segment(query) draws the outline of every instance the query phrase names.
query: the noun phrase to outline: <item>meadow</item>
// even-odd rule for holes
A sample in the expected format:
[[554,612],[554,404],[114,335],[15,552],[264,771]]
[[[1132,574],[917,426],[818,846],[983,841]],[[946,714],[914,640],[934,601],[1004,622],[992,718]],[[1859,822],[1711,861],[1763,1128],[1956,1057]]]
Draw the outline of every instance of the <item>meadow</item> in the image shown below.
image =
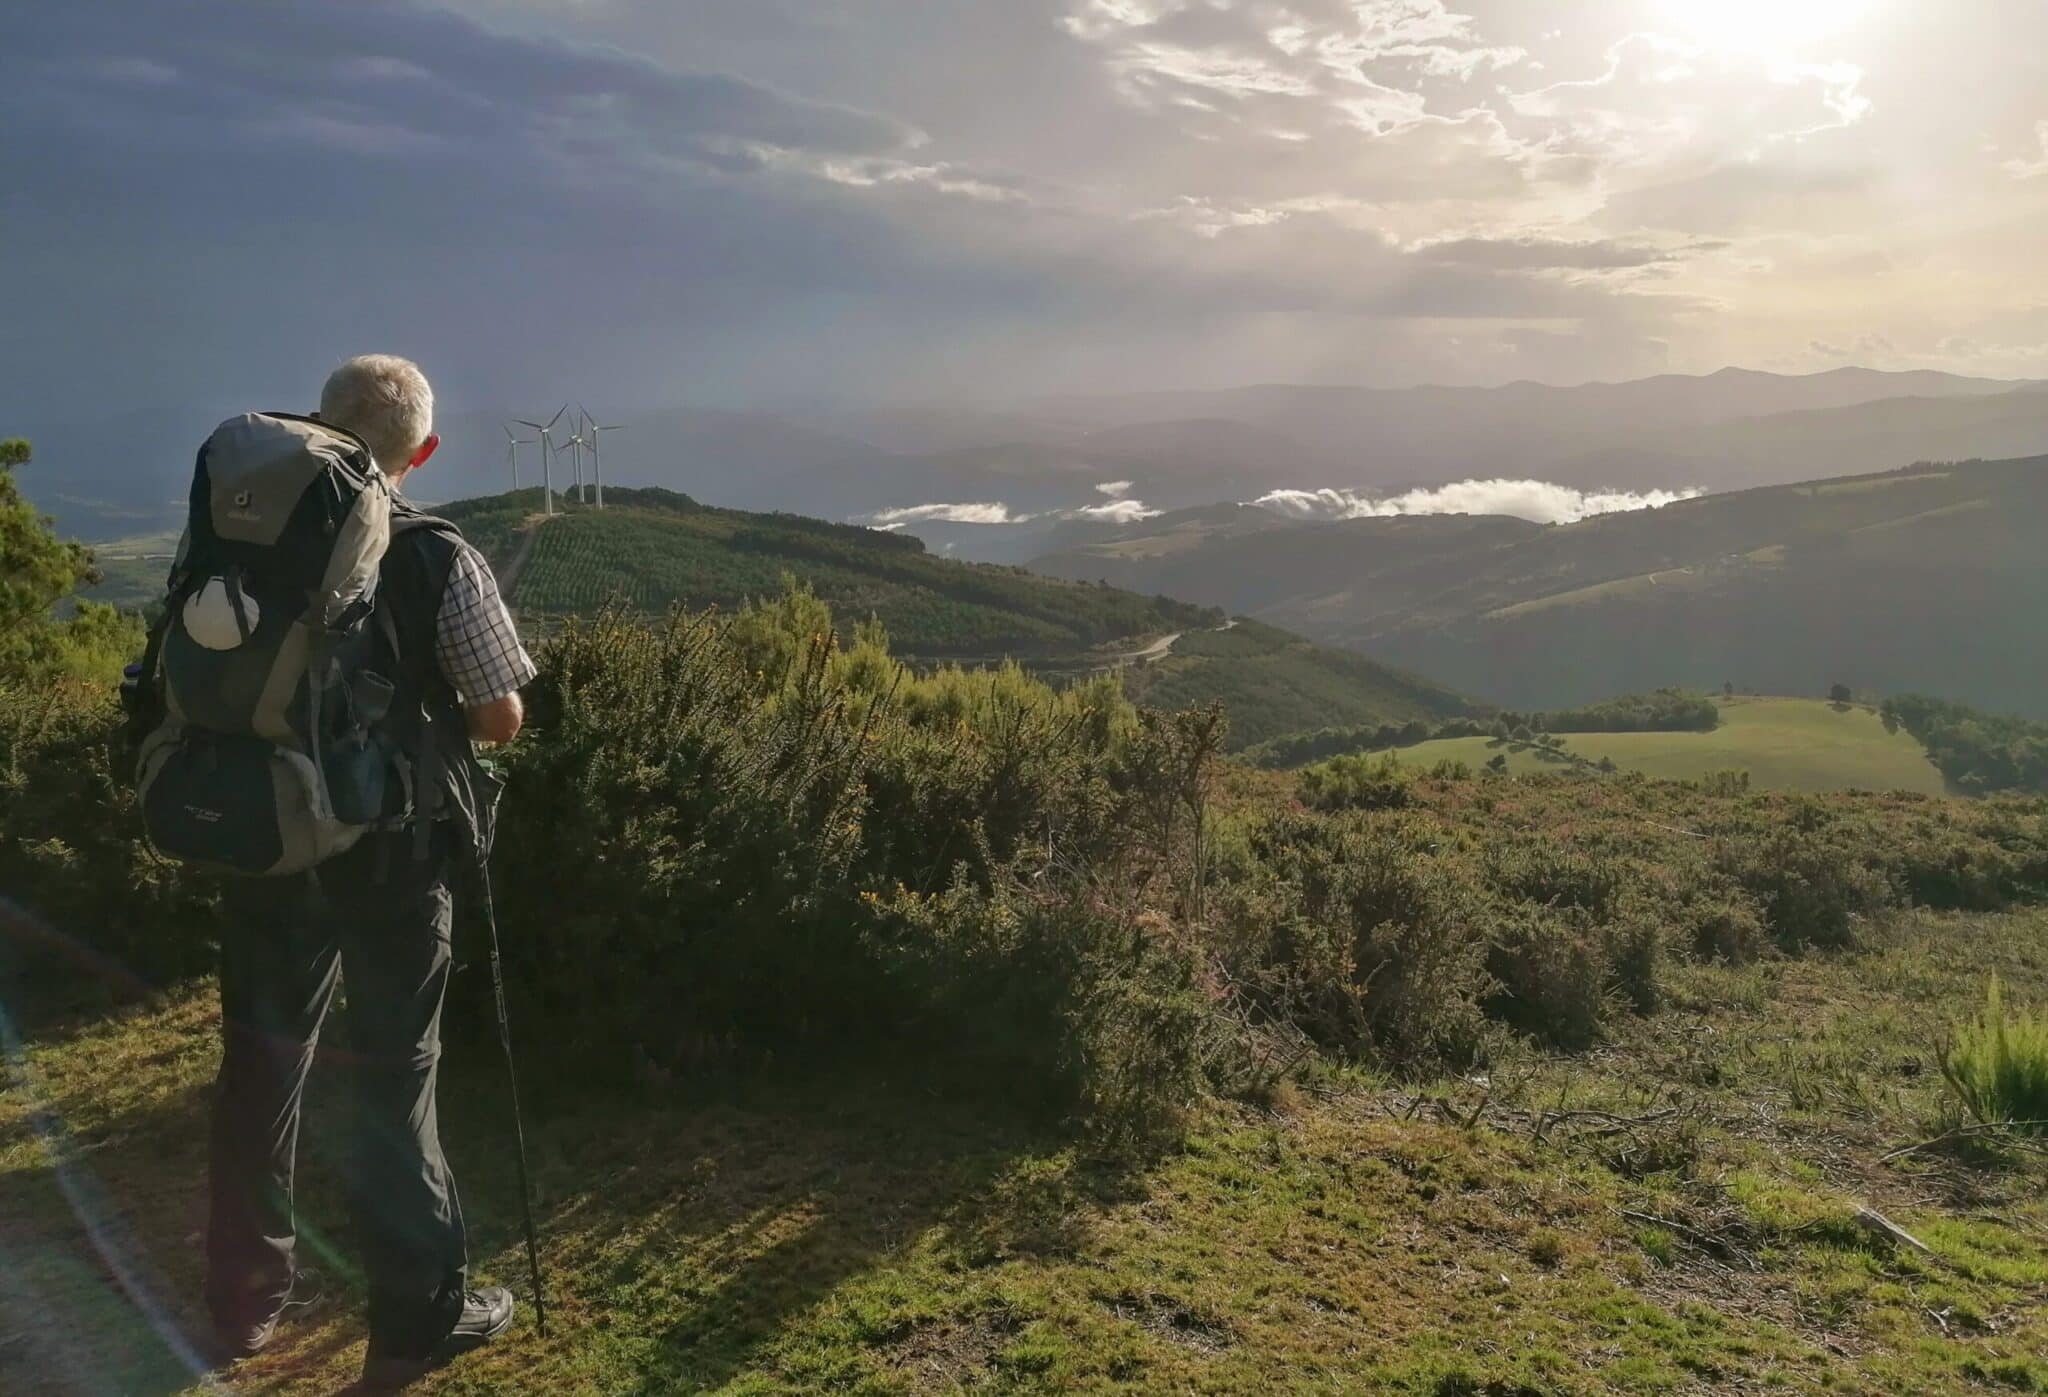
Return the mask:
[[[1756,1388],[1868,1394],[2048,1391],[2048,1158],[2024,1144],[1959,1132],[1941,1085],[1940,1043],[1996,971],[2016,998],[2048,1002],[2048,917],[1917,913],[1870,929],[1854,954],[1683,969],[1666,1013],[1624,1024],[1596,1056],[1504,1051],[1485,1072],[1401,1081],[1370,1071],[1320,1071],[1267,1101],[1206,1107],[1178,1149],[1140,1162],[1109,1161],[990,1096],[933,1092],[903,1072],[696,1072],[669,1081],[543,1082],[530,1108],[552,1317],[547,1339],[526,1318],[501,1344],[420,1386],[421,1393],[1384,1392],[1398,1394],[1695,1394]],[[141,1007],[39,1024],[0,1093],[0,1388],[56,1394],[201,1392],[174,1336],[196,1332],[197,1249],[215,1000],[198,982]],[[302,1162],[305,1233],[320,1249],[326,1289],[288,1318],[278,1350],[236,1370],[237,1392],[311,1395],[345,1388],[360,1358],[359,1304],[343,1260],[321,1242],[345,1234],[335,1162],[345,1129],[339,1073],[319,1071]],[[443,1122],[471,1216],[478,1271],[526,1291],[496,1065],[480,1038],[450,1053]],[[1908,1231],[1925,1253],[1859,1223],[1866,1207]]]
[[1609,760],[1618,768],[1662,779],[1698,780],[1717,772],[1746,772],[1754,788],[1786,791],[1898,790],[1938,796],[1948,785],[1919,741],[1902,731],[1887,727],[1872,708],[1805,699],[1737,697],[1717,700],[1721,723],[1710,732],[1634,732],[1558,734],[1564,758],[1535,744],[1482,737],[1440,739],[1391,750],[1397,761],[1424,768],[1448,761],[1480,768],[1502,755],[1511,774],[1531,774],[1578,762],[1596,764]]

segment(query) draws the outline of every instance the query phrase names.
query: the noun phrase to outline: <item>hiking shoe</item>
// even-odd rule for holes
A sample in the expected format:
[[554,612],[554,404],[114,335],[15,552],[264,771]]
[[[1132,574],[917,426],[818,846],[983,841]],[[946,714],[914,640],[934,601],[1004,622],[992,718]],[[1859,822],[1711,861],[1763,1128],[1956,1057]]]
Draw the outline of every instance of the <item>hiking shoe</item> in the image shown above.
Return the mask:
[[245,1322],[214,1322],[211,1356],[216,1366],[224,1367],[254,1356],[264,1350],[273,1340],[280,1321],[290,1310],[316,1303],[321,1298],[322,1284],[318,1272],[309,1267],[295,1271],[290,1289],[275,1311],[262,1318]]
[[514,1313],[514,1299],[505,1287],[489,1286],[465,1291],[462,1314],[449,1334],[426,1357],[414,1358],[367,1355],[358,1390],[365,1392],[388,1392],[404,1387],[457,1357],[486,1345],[510,1326]]
[[260,1320],[247,1323],[216,1323],[214,1327],[211,1356],[215,1367],[225,1367],[254,1356],[264,1350],[272,1342],[283,1310]]

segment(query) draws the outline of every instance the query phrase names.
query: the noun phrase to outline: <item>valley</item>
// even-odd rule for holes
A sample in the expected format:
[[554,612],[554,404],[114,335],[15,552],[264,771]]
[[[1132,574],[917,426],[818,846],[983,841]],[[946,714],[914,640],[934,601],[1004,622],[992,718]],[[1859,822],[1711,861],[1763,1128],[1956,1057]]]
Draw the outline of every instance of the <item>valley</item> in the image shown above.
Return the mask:
[[1947,697],[1995,710],[2048,714],[2048,646],[2035,619],[2048,599],[2048,563],[2038,522],[2048,515],[2048,456],[2006,461],[1973,461],[1741,491],[1553,526],[1482,516],[1371,518],[1321,523],[1258,517],[1263,511],[1172,513],[1101,541],[1040,558],[1034,566],[1058,576],[1096,578],[1136,590],[1163,590],[1280,625],[1326,644],[1342,645],[1510,707],[1562,707],[1662,685],[1816,695],[1837,682],[1878,694],[1933,688]]

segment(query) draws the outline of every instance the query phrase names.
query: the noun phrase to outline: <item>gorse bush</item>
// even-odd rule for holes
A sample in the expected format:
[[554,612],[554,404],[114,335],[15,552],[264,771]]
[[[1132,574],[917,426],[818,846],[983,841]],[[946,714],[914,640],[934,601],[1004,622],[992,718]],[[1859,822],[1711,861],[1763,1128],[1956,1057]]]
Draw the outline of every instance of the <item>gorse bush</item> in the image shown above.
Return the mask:
[[13,927],[16,968],[36,974],[67,971],[102,991],[118,995],[201,971],[211,962],[211,885],[153,854],[140,839],[129,780],[129,740],[112,685],[65,680],[28,685],[0,679],[0,894],[31,911],[33,924]]
[[1415,774],[1389,752],[1374,758],[1362,755],[1336,757],[1303,770],[1299,784],[1302,801],[1322,811],[1399,809],[1411,804]]
[[1958,1030],[1941,1058],[1944,1077],[1965,1108],[1981,1123],[2013,1126],[2033,1134],[2048,1134],[2048,1014],[2010,1011],[2005,1005],[1999,980],[1991,978],[1983,1012]]
[[1029,1084],[1028,1093],[1088,1106],[1109,1131],[1142,1134],[1215,1084],[1203,1065],[1222,1022],[1194,989],[1200,958],[1172,927],[1184,914],[1201,822],[1201,775],[1222,737],[1216,719],[1137,714],[1108,682],[1056,691],[1014,669],[918,677],[890,659],[879,627],[865,626],[842,648],[822,604],[798,589],[732,618],[680,615],[652,630],[617,612],[570,624],[547,648],[532,707],[537,740],[515,746],[500,850],[514,971],[571,1047],[601,1053],[626,1049],[666,1066],[709,1053],[844,1051],[853,1044],[943,1048],[950,1065]]

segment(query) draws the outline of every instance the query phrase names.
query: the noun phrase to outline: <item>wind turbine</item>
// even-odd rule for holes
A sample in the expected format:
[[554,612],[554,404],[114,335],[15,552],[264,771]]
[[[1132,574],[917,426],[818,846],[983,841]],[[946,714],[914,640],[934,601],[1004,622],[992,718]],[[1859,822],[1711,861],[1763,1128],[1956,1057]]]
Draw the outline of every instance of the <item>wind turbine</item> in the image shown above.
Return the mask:
[[551,516],[555,513],[551,471],[552,459],[552,445],[550,432],[567,408],[566,402],[546,424],[520,419],[519,424],[537,430],[542,448],[545,513]]
[[585,485],[582,466],[582,454],[585,443],[580,428],[564,443],[564,447],[570,450],[572,456],[577,503],[585,502]]
[[597,509],[603,507],[600,449],[600,441],[602,432],[620,429],[625,424],[598,424],[579,403],[579,410],[584,422],[583,430],[589,432],[589,444],[592,455],[592,471],[595,484],[595,499]]
[[519,481],[516,450],[519,445],[537,444],[537,439],[519,439],[512,432],[509,425],[503,427],[508,441],[507,452],[507,463],[510,470],[513,491],[519,490]]

